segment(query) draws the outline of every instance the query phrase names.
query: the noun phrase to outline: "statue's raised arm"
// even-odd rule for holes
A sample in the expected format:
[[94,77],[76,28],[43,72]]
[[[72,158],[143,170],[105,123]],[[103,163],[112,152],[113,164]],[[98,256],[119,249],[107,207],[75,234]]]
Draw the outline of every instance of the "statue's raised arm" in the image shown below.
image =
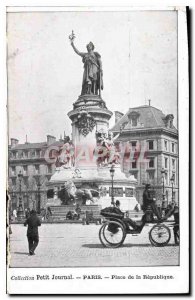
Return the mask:
[[71,45],[73,49],[74,49],[75,53],[82,57],[84,56],[84,53],[83,53],[79,51],[78,50],[75,46],[72,40]]
[[75,35],[73,31],[72,32],[70,36],[69,34],[69,40],[70,38],[71,45],[76,54],[77,54],[83,58],[82,60],[84,64],[84,71],[83,78],[81,95],[87,94],[91,94],[98,95],[98,91],[99,92],[99,96],[101,96],[101,90],[103,90],[103,81],[102,77],[103,75],[101,57],[99,53],[98,52],[94,52],[94,45],[91,41],[87,46],[87,53],[81,52],[75,47],[74,43]]
[[73,31],[72,32],[72,33],[69,37],[71,44],[72,48],[74,49],[75,53],[82,57],[83,57],[85,53],[80,52],[75,46],[74,43],[75,35]]

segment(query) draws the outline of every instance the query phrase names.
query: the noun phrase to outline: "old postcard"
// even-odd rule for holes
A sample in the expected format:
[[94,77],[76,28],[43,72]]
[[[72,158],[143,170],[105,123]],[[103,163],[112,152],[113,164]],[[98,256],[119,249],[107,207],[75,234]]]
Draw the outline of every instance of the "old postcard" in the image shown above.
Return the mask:
[[188,51],[186,7],[141,7],[90,7],[46,6],[23,7],[6,6],[7,60],[8,151],[7,188],[8,241],[7,246],[7,293],[13,294],[185,294],[189,292],[189,247],[188,150],[188,111],[189,107],[188,90]]

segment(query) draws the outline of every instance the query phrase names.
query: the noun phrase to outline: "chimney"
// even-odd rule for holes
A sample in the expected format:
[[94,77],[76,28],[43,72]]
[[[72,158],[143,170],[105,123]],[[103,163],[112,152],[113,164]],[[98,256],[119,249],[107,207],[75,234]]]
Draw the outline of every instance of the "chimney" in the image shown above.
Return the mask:
[[26,139],[25,144],[29,144],[27,135],[26,134]]
[[61,133],[60,136],[59,141],[62,142],[63,142],[62,135]]
[[173,121],[174,117],[173,114],[168,114],[168,116],[167,114],[165,118],[163,118],[163,119],[166,127],[173,128]]
[[19,142],[19,140],[14,138],[11,138],[11,148],[15,147]]
[[47,135],[47,144],[50,145],[56,142],[56,137],[49,135]]
[[115,113],[115,124],[121,119],[124,114],[118,111],[113,112]]
[[151,105],[151,99],[148,99],[149,105],[150,107]]

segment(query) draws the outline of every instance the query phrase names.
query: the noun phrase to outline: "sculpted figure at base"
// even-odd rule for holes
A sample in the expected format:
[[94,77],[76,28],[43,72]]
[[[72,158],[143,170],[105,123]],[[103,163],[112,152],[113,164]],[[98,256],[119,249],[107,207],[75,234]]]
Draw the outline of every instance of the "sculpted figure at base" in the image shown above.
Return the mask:
[[97,157],[97,164],[99,167],[102,166],[106,166],[110,164],[119,164],[120,162],[120,156],[119,149],[115,146],[114,142],[118,137],[120,134],[120,133],[113,137],[113,133],[111,132],[105,132],[100,130],[99,132],[96,132],[97,146],[98,151],[96,151]]
[[95,204],[97,200],[99,197],[99,191],[93,189],[87,188],[81,188],[79,189],[77,188],[72,180],[68,180],[70,181],[65,182],[64,187],[65,188],[61,189],[61,198],[63,205],[73,204],[75,203],[79,203],[83,205],[91,204]]
[[71,45],[75,52],[77,54],[82,57],[82,60],[84,64],[84,69],[82,85],[81,95],[88,94],[100,95],[101,97],[101,90],[103,90],[103,82],[102,78],[103,74],[102,67],[101,57],[99,53],[94,51],[94,45],[91,41],[86,47],[88,52],[82,52],[78,51],[74,44],[74,42],[75,36],[73,32],[72,33],[69,37],[70,41],[71,41]]
[[63,146],[60,147],[56,161],[56,167],[59,168],[69,168],[74,167],[75,161],[75,151],[74,146],[72,142],[69,137],[68,137],[66,141]]

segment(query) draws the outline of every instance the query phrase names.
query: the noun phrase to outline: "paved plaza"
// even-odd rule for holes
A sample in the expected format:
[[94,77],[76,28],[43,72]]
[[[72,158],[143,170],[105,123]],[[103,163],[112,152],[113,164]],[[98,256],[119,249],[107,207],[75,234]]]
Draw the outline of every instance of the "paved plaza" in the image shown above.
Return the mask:
[[36,251],[36,255],[32,256],[28,256],[28,245],[26,235],[27,228],[20,224],[12,224],[12,233],[10,236],[10,267],[61,267],[106,266],[156,266],[179,265],[179,247],[174,245],[173,234],[171,229],[171,239],[169,243],[166,247],[155,247],[151,245],[148,237],[148,233],[151,227],[149,226],[145,226],[141,234],[137,236],[127,235],[124,243],[120,248],[112,249],[103,247],[99,240],[99,230],[101,225],[89,224],[91,225],[73,224],[43,224],[39,229],[40,242]]

